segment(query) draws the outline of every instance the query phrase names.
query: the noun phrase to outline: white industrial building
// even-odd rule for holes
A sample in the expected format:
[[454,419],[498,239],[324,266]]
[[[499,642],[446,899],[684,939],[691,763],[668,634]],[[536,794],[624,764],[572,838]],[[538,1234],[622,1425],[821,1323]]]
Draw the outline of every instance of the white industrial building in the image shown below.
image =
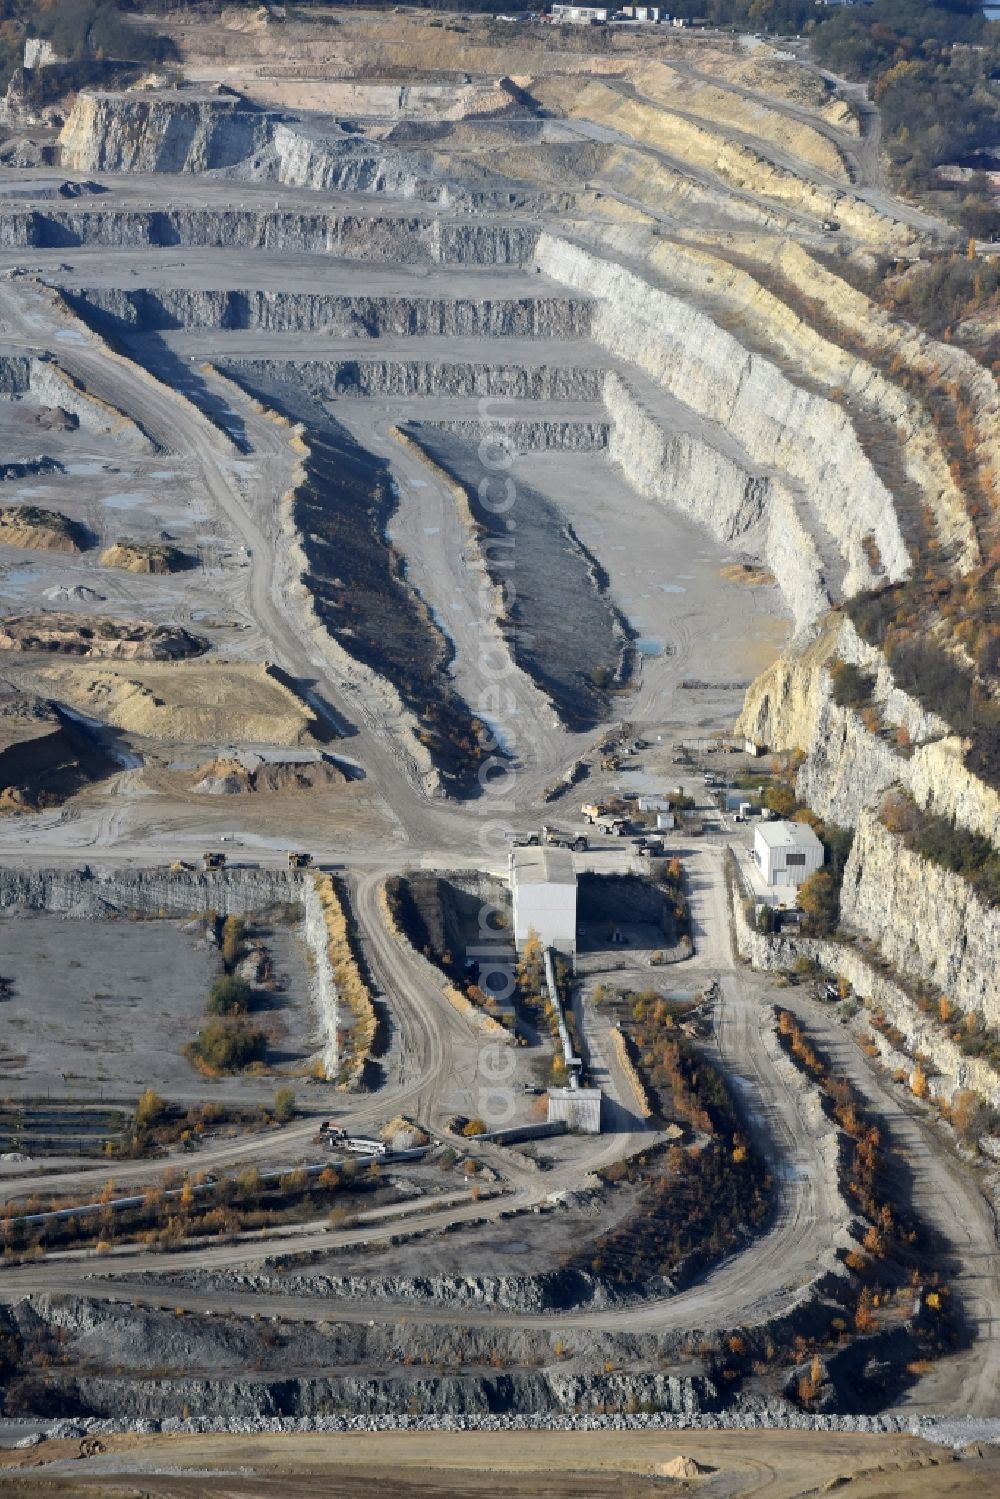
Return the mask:
[[547,1107],[547,1123],[565,1123],[569,1129],[585,1133],[601,1134],[601,1118],[602,1090],[595,1088],[549,1088]]
[[768,886],[799,886],[811,875],[823,866],[825,855],[823,845],[808,824],[792,821],[765,821],[755,827],[753,858]]
[[554,23],[565,23],[589,25],[606,23],[609,16],[609,9],[605,7],[595,7],[564,4],[553,4],[551,8],[551,18]]
[[550,947],[565,954],[574,954],[576,949],[577,909],[577,883],[571,851],[563,848],[548,846],[519,846],[512,849],[510,859],[510,878],[513,901],[514,940],[518,949],[522,948],[533,930],[543,947]]

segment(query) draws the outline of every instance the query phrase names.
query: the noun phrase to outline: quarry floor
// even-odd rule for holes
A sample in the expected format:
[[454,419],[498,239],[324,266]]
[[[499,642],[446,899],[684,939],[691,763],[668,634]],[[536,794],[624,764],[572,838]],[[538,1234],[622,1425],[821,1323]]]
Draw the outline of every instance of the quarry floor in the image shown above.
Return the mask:
[[305,947],[300,930],[271,922],[262,937],[274,966],[276,990],[265,996],[254,1018],[272,1035],[268,1051],[269,1076],[261,1079],[210,1079],[196,1075],[182,1052],[203,1024],[209,988],[222,969],[214,947],[205,942],[203,924],[156,919],[147,921],[72,922],[55,915],[8,910],[0,914],[0,939],[4,976],[12,980],[13,996],[4,1006],[5,1090],[7,1098],[86,1098],[96,1101],[131,1101],[146,1087],[183,1104],[234,1099],[249,1104],[269,1102],[283,1075],[302,1074],[322,1044],[311,1000]]
[[[567,1433],[392,1433],[237,1437],[203,1436],[122,1437],[108,1440],[106,1451],[81,1463],[78,1440],[52,1441],[23,1453],[3,1453],[0,1486],[33,1496],[99,1493],[115,1497],[141,1485],[144,1492],[173,1499],[204,1490],[207,1483],[221,1499],[249,1499],[290,1492],[305,1495],[329,1493],[331,1482],[345,1499],[359,1499],[373,1490],[390,1497],[492,1494],[511,1499],[528,1491],[558,1499],[606,1494],[641,1499],[668,1489],[728,1499],[749,1494],[788,1499],[847,1484],[860,1499],[875,1499],[902,1490],[918,1499],[949,1495],[959,1499],[988,1491],[1000,1480],[1000,1460],[988,1446],[959,1455],[913,1436],[807,1432],[730,1432],[577,1432]],[[678,1454],[692,1459],[708,1471],[682,1488],[664,1475]]]

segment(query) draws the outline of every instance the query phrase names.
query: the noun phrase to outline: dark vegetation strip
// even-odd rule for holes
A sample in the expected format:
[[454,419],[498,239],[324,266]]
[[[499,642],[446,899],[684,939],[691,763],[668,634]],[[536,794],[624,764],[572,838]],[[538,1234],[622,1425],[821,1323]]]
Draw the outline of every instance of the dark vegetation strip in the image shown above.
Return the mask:
[[824,1109],[841,1131],[839,1170],[841,1188],[866,1223],[857,1248],[849,1251],[843,1259],[852,1277],[855,1328],[859,1332],[870,1331],[891,1319],[891,1310],[906,1286],[913,1290],[914,1309],[922,1308],[923,1314],[911,1318],[910,1329],[928,1358],[953,1349],[961,1338],[961,1311],[947,1288],[925,1262],[937,1246],[907,1200],[907,1180],[900,1161],[894,1158],[877,1120],[867,1110],[848,1078],[833,1075],[828,1062],[790,1011],[777,1010],[779,1040],[795,1063],[819,1088]]
[[626,995],[622,1021],[637,1058],[640,1077],[663,1120],[682,1121],[694,1143],[655,1148],[630,1162],[617,1163],[603,1173],[611,1181],[630,1180],[642,1185],[638,1208],[628,1219],[584,1250],[569,1255],[568,1264],[600,1275],[621,1291],[642,1291],[655,1278],[666,1278],[679,1289],[764,1228],[773,1205],[771,1178],[765,1164],[746,1139],[732,1098],[721,1075],[699,1046],[678,1028],[688,1007],[649,992]]
[[404,425],[403,432],[464,494],[483,563],[498,598],[498,623],[518,667],[546,694],[565,726],[575,733],[593,728],[610,715],[616,687],[625,685],[634,665],[634,647],[617,608],[606,591],[607,576],[578,539],[555,502],[519,478],[516,484],[507,475],[516,456],[501,422],[482,440],[490,450],[484,462],[482,446],[451,439],[428,424],[416,422]]
[[387,464],[362,448],[291,375],[276,373],[273,379],[250,382],[243,371],[227,365],[225,374],[254,398],[305,428],[305,480],[294,493],[294,519],[309,565],[307,583],[324,626],[350,655],[389,680],[419,722],[418,735],[450,789],[461,794],[479,791],[478,768],[491,752],[486,731],[451,685],[447,673],[454,651],[417,591],[406,581],[404,556],[386,539],[386,529],[398,503]]

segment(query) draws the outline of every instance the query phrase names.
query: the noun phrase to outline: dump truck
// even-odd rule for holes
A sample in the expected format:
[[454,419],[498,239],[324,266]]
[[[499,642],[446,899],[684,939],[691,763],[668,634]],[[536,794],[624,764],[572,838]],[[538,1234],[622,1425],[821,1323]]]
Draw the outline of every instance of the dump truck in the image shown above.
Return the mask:
[[548,846],[565,848],[577,851],[585,851],[588,846],[586,835],[566,833],[549,826],[543,826],[542,831],[543,843]]
[[603,803],[593,801],[582,804],[581,811],[583,816],[588,822],[592,824],[607,811]]
[[662,839],[646,838],[638,842],[636,850],[638,856],[646,858],[661,857],[664,852],[664,845]]

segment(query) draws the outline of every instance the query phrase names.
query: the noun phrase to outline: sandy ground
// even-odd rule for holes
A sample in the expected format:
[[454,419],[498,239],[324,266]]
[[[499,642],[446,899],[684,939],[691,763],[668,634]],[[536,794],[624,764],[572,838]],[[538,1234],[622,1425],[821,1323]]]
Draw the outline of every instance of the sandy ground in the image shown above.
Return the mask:
[[[27,1495],[187,1496],[210,1495],[217,1499],[244,1499],[276,1495],[336,1495],[338,1499],[364,1499],[375,1492],[381,1499],[488,1494],[501,1499],[610,1495],[628,1499],[667,1492],[719,1499],[748,1495],[787,1499],[843,1488],[858,1499],[957,1499],[994,1492],[1000,1483],[1000,1453],[995,1448],[959,1459],[950,1451],[911,1437],[824,1433],[742,1432],[718,1433],[684,1431],[655,1433],[351,1434],[342,1436],[109,1438],[108,1453],[80,1462],[78,1442],[51,1442],[23,1453],[5,1453],[0,1487]],[[714,1471],[685,1483],[657,1476],[657,1470],[681,1454]]]

